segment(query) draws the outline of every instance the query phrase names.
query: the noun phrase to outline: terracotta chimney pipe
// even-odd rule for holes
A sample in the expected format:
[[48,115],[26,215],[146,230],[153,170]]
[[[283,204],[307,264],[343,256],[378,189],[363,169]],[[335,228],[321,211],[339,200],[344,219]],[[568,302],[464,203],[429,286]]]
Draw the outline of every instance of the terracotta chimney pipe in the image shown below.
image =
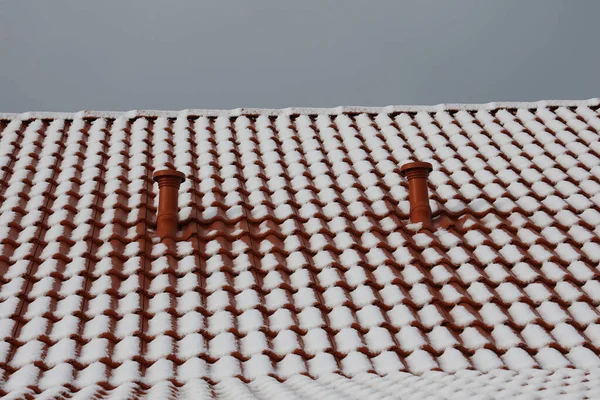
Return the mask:
[[180,185],[185,179],[185,175],[179,171],[168,169],[155,172],[153,179],[158,183],[159,189],[159,199],[156,234],[162,239],[169,238],[175,240],[178,229],[178,190]]
[[409,189],[410,213],[410,219],[412,223],[422,223],[424,228],[432,228],[431,209],[429,203],[429,198],[427,182],[428,176],[432,169],[432,164],[425,162],[411,162],[403,165],[400,169],[401,174],[408,179]]

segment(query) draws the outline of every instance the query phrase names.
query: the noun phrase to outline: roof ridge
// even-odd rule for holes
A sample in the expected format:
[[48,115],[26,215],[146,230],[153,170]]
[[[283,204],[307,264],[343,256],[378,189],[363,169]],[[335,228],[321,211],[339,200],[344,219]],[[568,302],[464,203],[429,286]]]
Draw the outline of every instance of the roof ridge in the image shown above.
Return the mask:
[[382,107],[350,106],[340,106],[331,108],[290,107],[278,109],[258,108],[212,109],[187,109],[175,111],[169,110],[140,110],[118,111],[102,111],[84,110],[76,112],[35,112],[13,113],[0,113],[0,119],[24,119],[47,118],[82,118],[86,117],[101,118],[113,118],[124,117],[128,118],[143,117],[176,117],[182,114],[193,116],[227,116],[258,115],[275,116],[282,115],[309,114],[336,115],[346,113],[380,113],[409,112],[436,112],[446,110],[458,111],[463,110],[469,111],[490,110],[505,108],[519,108],[530,109],[542,107],[556,107],[595,106],[600,105],[600,98],[591,98],[586,100],[542,100],[534,102],[511,102],[467,103],[445,103],[434,105],[390,105]]

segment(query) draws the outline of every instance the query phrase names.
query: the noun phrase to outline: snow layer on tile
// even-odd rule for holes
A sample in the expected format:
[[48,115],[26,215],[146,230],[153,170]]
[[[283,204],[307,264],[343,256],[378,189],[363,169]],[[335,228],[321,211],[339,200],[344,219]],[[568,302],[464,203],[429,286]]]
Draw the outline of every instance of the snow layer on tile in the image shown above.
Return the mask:
[[[8,179],[0,189],[0,257],[7,255],[5,279],[0,286],[0,336],[7,338],[18,328],[23,345],[12,354],[8,342],[2,352],[12,365],[5,384],[11,391],[37,384],[50,399],[72,381],[79,385],[117,385],[109,394],[128,398],[139,381],[150,385],[147,396],[180,392],[232,381],[232,387],[212,394],[252,393],[238,378],[253,379],[254,394],[289,384],[263,377],[289,378],[293,393],[349,393],[374,398],[419,391],[405,382],[418,382],[432,394],[453,393],[456,398],[476,397],[466,383],[481,378],[480,386],[518,391],[520,386],[489,383],[493,378],[513,382],[536,367],[557,381],[573,366],[590,375],[599,362],[589,343],[600,344],[597,328],[600,285],[596,282],[600,245],[596,239],[600,216],[593,208],[599,204],[598,100],[579,102],[514,103],[465,106],[260,110],[100,113],[10,115],[8,125],[0,120],[0,179]],[[170,248],[152,239],[144,243],[146,206],[157,207],[157,187],[148,178],[154,169],[171,163],[190,178],[181,186],[181,219],[201,217],[201,233]],[[453,224],[430,234],[408,221],[407,187],[397,168],[411,158],[424,158],[435,166],[429,178],[435,218],[451,215]],[[295,378],[303,371],[321,379],[313,381]],[[435,388],[441,378],[460,383]],[[367,378],[373,369],[387,378]],[[74,346],[73,338],[79,334],[85,341]],[[246,232],[250,225],[258,226],[257,234]],[[67,125],[66,141],[57,140]],[[184,387],[167,382],[176,377]]]

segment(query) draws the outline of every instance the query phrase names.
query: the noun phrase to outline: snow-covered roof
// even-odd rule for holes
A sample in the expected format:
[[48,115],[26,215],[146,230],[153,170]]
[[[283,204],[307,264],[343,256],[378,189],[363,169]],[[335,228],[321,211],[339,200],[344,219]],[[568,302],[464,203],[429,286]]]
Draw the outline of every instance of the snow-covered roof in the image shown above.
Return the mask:
[[[600,381],[600,280],[600,118],[598,99],[582,101],[412,107],[310,109],[154,112],[52,114],[48,113],[0,114],[0,343],[1,393],[10,399],[33,395],[55,398],[65,393],[82,398],[210,397],[364,398],[437,396],[441,398],[504,397],[520,394],[543,398],[591,394]],[[188,177],[179,190],[181,241],[169,248],[154,236],[158,188],[152,180],[152,172],[166,168],[181,170]],[[435,229],[431,233],[408,223],[408,187],[398,169],[410,159],[431,162],[430,191]]]

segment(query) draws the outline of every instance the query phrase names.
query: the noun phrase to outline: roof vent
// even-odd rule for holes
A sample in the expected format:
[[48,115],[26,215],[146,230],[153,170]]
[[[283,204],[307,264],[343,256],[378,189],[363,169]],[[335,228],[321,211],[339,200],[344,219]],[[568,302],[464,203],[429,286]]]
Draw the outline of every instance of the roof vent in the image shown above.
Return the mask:
[[179,171],[168,169],[155,172],[153,179],[158,183],[159,189],[159,199],[156,234],[162,240],[166,238],[176,239],[178,228],[178,192],[180,184],[185,180],[185,175]]
[[410,219],[412,223],[422,223],[424,228],[432,229],[432,221],[432,214],[429,202],[429,198],[427,182],[429,173],[432,171],[432,164],[425,162],[411,162],[403,165],[400,169],[401,174],[408,179],[410,208]]

